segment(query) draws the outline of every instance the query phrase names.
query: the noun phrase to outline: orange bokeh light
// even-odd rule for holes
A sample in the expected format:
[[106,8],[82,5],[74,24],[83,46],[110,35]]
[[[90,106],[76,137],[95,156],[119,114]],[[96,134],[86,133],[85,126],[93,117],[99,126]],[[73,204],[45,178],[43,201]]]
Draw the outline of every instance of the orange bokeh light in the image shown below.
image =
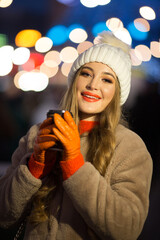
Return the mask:
[[19,32],[16,36],[15,41],[16,46],[23,47],[34,47],[36,43],[36,42],[40,37],[41,39],[41,33],[39,31],[32,29],[25,29],[27,30],[23,30]]

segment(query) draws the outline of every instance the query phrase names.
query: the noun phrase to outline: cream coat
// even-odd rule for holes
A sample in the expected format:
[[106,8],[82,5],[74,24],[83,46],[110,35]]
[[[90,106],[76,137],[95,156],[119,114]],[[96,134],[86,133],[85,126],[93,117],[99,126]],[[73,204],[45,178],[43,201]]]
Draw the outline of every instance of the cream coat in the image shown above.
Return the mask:
[[[107,240],[111,239],[118,240],[136,240],[142,229],[148,213],[149,201],[149,195],[152,171],[152,160],[143,142],[138,135],[122,126],[119,125],[116,132],[116,148],[110,164],[107,169],[105,177],[101,176],[91,163],[87,162],[86,153],[88,146],[86,133],[81,138],[81,150],[86,162],[78,171],[63,183],[52,202],[51,216],[48,222],[42,223],[35,227],[27,222],[24,240],[76,240],[103,239]],[[38,130],[38,126],[33,126],[30,130],[27,135],[20,140],[19,146],[12,156],[12,164],[8,169],[6,173],[0,180],[0,226],[6,228],[10,227],[19,220],[28,203],[41,186],[42,181],[33,177],[27,166],[27,160],[33,151],[33,143]],[[95,233],[97,237],[90,238],[88,234],[88,229]],[[56,211],[58,204],[62,204],[58,212]]]

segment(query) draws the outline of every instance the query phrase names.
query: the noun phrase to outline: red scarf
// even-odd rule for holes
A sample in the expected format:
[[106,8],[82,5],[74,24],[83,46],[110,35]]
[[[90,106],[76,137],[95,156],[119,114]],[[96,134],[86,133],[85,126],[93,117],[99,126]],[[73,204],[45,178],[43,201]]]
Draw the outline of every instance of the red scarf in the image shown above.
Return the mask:
[[97,121],[92,121],[80,120],[79,126],[80,134],[80,135],[86,132],[88,132],[92,130],[92,128],[99,124],[99,122]]

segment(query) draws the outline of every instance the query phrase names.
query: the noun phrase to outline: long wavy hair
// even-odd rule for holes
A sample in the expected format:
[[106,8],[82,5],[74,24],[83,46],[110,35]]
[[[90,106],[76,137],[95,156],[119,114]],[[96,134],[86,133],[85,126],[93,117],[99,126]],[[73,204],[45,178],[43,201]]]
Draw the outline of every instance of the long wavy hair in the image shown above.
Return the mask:
[[[107,167],[113,154],[115,147],[115,131],[117,126],[121,119],[122,115],[122,113],[120,103],[120,88],[118,78],[115,83],[115,93],[113,97],[113,98],[109,104],[104,110],[104,111],[100,113],[98,117],[99,123],[99,125],[93,128],[89,135],[88,134],[89,147],[87,155],[87,161],[90,161],[100,173],[103,177],[104,175]],[[61,103],[62,108],[72,112],[77,126],[80,120],[79,117],[78,104],[76,88],[76,84],[76,80],[80,73],[81,69],[80,68],[76,75],[75,80],[75,81],[73,81],[71,86],[67,91]]]
[[[113,154],[115,147],[116,142],[115,135],[116,128],[119,122],[121,117],[120,94],[120,88],[118,78],[115,85],[115,93],[113,98],[109,104],[104,111],[99,114],[99,125],[95,127],[91,131],[88,136],[89,146],[90,146],[88,150],[86,159],[94,165],[94,166],[99,172],[103,176],[104,176]],[[39,223],[47,220],[49,216],[50,200],[53,198],[59,183],[61,182],[60,175],[61,175],[59,166],[58,164],[54,167],[54,171],[47,177],[46,181],[35,195],[33,201],[33,206],[32,211],[29,217],[30,222],[35,223]],[[66,92],[62,101],[60,105],[61,109],[64,109],[72,112],[74,120],[78,126],[80,120],[79,115],[76,85],[77,75],[78,77],[81,70],[81,68],[77,73],[74,80],[71,85]]]

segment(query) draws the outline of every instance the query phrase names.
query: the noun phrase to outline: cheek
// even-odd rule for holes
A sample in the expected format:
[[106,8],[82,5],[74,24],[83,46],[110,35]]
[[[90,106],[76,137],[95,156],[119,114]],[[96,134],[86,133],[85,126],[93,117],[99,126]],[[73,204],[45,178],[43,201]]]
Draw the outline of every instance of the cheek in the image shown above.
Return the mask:
[[80,95],[81,89],[78,83],[76,86],[76,91],[78,97]]
[[77,91],[82,89],[84,84],[83,81],[80,76],[78,77],[77,78],[76,83],[76,87]]
[[110,86],[110,87],[105,89],[105,87],[103,90],[104,98],[108,99],[112,99],[115,93],[115,84],[114,86]]

